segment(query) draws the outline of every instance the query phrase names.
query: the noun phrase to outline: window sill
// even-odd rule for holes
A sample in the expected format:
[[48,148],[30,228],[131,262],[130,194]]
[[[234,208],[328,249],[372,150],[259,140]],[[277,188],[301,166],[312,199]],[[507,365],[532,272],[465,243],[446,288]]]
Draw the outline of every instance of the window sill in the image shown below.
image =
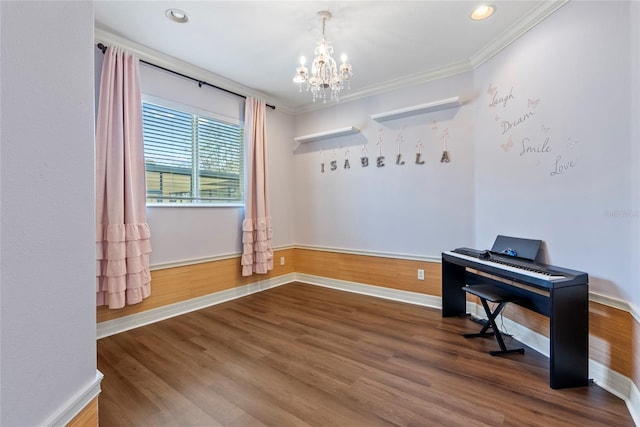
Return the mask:
[[241,202],[235,202],[233,203],[147,203],[146,206],[148,208],[235,208],[239,207],[244,208],[245,204]]

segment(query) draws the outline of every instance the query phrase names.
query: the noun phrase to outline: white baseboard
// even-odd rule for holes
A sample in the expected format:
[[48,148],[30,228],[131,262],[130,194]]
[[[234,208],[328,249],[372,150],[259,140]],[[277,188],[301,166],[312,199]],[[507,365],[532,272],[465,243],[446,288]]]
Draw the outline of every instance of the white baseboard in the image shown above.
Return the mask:
[[[297,274],[296,279],[301,282],[345,291],[352,292],[398,301],[441,309],[442,305],[440,297],[433,296],[357,283],[302,274]],[[589,360],[589,376],[595,384],[624,400],[636,425],[640,425],[640,392],[631,379],[620,374],[597,362]],[[503,322],[504,330],[517,340],[545,356],[549,357],[550,342],[549,338],[505,317]],[[486,319],[486,315],[482,306],[474,303],[467,302],[467,311],[477,317]]]
[[640,391],[636,385],[631,381],[630,395],[628,400],[625,399],[625,401],[636,426],[640,426]]
[[[309,284],[391,300],[439,309],[443,307],[440,297],[359,283],[299,273],[291,273],[240,287],[227,290],[205,296],[113,320],[99,323],[97,327],[97,338],[101,338],[189,312],[296,281]],[[640,392],[631,379],[620,374],[597,362],[589,360],[589,375],[597,385],[624,400],[636,425],[640,425]],[[503,325],[506,332],[512,335],[515,339],[549,358],[549,338],[504,317]],[[480,318],[487,318],[481,305],[467,302],[467,311]]]
[[88,384],[54,414],[45,424],[46,426],[53,427],[64,427],[88,405],[90,404],[93,399],[97,397],[101,390],[100,385],[103,375],[100,371],[96,370],[95,379]]
[[590,376],[596,384],[625,401],[629,400],[631,396],[632,381],[626,377],[593,360],[589,360],[589,370]]
[[635,424],[640,426],[640,392],[631,379],[595,361],[589,360],[589,371],[594,383],[625,401],[626,405]]
[[441,309],[441,298],[425,294],[399,290],[376,286],[316,276],[306,274],[296,273],[296,281],[319,286],[356,293],[397,301],[435,308]]
[[173,317],[245,296],[282,285],[291,282],[295,280],[295,275],[293,273],[258,281],[251,284],[233,288],[196,298],[145,311],[140,313],[98,323],[97,328],[96,335],[98,339]]

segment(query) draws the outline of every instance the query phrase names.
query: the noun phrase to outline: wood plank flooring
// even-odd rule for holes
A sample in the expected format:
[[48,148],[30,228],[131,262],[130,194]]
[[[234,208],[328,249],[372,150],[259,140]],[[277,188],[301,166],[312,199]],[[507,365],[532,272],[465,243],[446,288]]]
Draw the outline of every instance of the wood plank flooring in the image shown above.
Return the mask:
[[527,347],[526,354],[494,358],[486,352],[498,346],[491,338],[464,339],[460,334],[479,330],[479,325],[466,318],[442,318],[437,310],[304,284],[294,283],[106,338],[98,340],[98,368],[104,375],[99,402],[100,426],[397,426],[634,426],[624,402],[596,386],[554,390],[548,387],[548,359]]

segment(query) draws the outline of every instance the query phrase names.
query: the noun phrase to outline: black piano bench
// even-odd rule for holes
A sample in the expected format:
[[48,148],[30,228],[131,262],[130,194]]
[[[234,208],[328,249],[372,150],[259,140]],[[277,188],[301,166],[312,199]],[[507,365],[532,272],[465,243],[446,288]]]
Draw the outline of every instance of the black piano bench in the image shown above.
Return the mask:
[[[524,348],[511,349],[507,349],[501,333],[496,324],[495,320],[508,302],[512,302],[517,300],[517,296],[497,286],[488,284],[483,285],[465,286],[461,289],[468,293],[479,297],[488,318],[488,322],[483,327],[479,333],[469,334],[464,334],[464,338],[484,337],[495,336],[497,342],[500,348],[500,351],[490,351],[489,353],[494,356],[519,353],[524,355]],[[487,301],[499,304],[492,313]],[[493,332],[486,332],[490,327]]]

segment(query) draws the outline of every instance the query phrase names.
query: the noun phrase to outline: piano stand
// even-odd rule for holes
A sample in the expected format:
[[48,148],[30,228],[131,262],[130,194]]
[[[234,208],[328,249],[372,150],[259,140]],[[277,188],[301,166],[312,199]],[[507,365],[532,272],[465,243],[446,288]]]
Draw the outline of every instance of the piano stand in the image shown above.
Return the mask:
[[[494,336],[500,348],[500,351],[489,351],[492,356],[511,354],[524,354],[524,348],[511,349],[507,349],[501,333],[496,324],[495,320],[508,302],[512,302],[517,300],[517,296],[504,291],[503,289],[493,285],[483,285],[465,286],[461,289],[468,293],[479,297],[488,318],[488,322],[483,327],[479,333],[468,334],[464,334],[465,338],[485,337]],[[497,308],[492,312],[487,301],[498,303]],[[493,332],[486,332],[490,327]]]
[[466,314],[466,298],[468,294],[463,290],[462,286],[492,285],[511,295],[510,302],[523,308],[545,316],[549,319],[549,386],[554,389],[585,386],[589,384],[588,374],[589,352],[589,315],[588,274],[558,266],[546,266],[547,270],[552,271],[556,277],[547,278],[536,273],[532,273],[527,269],[518,269],[478,258],[449,251],[442,254],[442,317],[460,316]]

